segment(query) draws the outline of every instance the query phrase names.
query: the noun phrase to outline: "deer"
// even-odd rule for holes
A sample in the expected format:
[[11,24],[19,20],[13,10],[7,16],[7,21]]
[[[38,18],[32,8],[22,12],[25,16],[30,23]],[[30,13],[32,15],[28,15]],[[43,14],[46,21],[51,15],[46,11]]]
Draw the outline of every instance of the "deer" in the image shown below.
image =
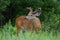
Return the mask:
[[21,16],[17,17],[15,23],[16,21],[17,32],[17,36],[19,32],[22,28],[23,32],[28,31],[35,31],[37,33],[40,31],[41,27],[41,23],[39,19],[40,18],[35,17],[40,15],[41,8],[37,9],[38,10],[33,11],[31,7],[27,7],[28,10],[29,8],[29,12],[27,16]]

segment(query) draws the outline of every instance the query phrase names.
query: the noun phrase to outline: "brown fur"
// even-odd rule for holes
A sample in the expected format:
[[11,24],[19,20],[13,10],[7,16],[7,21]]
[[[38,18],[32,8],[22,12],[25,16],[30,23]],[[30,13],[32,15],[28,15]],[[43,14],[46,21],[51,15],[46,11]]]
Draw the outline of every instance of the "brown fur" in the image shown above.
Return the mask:
[[18,30],[22,30],[20,29],[25,28],[27,30],[32,30],[33,28],[33,23],[32,25],[31,21],[25,19],[25,16],[21,16],[17,18],[16,21],[17,33],[20,31]]
[[41,28],[41,24],[39,19],[37,18],[33,19],[32,21],[30,20],[25,19],[25,16],[21,16],[17,18],[16,21],[17,33],[18,35],[18,32],[22,29],[34,31],[33,30],[37,31],[36,32],[36,33],[39,32],[40,28]]
[[[26,16],[20,16],[16,18],[16,23],[17,31],[17,35],[18,33],[21,29],[29,31],[29,30],[34,31],[35,30],[37,34],[39,32],[41,27],[41,23],[39,19],[38,17],[37,19],[37,17],[33,15],[33,12],[31,8],[29,9],[31,9],[28,16],[31,18],[33,19],[31,19],[27,18],[26,20]],[[37,10],[36,12],[38,12]],[[35,12],[35,14],[36,14],[36,13]],[[31,17],[31,15],[32,15],[32,16]],[[30,20],[27,20],[28,19]]]

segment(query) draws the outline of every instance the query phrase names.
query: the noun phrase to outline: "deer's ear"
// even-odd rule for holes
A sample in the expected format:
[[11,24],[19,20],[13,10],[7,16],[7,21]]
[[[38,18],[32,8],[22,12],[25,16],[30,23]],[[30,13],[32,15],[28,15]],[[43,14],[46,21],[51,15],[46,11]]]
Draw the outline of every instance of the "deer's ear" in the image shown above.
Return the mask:
[[39,8],[37,9],[32,13],[35,14],[41,12],[41,8]]
[[39,8],[37,9],[41,11],[41,8]]
[[38,16],[41,14],[41,8],[36,9],[33,13],[33,15]]
[[27,9],[33,9],[31,7],[27,7]]

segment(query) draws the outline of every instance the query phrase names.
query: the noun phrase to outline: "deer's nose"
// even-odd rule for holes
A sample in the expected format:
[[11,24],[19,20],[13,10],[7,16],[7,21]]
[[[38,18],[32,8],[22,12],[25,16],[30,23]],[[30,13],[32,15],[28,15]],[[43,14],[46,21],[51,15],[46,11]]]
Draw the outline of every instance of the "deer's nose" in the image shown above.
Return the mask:
[[28,19],[30,17],[27,16],[24,18]]
[[32,17],[30,16],[26,16],[26,19],[30,20]]
[[29,17],[27,16],[25,18],[27,21]]

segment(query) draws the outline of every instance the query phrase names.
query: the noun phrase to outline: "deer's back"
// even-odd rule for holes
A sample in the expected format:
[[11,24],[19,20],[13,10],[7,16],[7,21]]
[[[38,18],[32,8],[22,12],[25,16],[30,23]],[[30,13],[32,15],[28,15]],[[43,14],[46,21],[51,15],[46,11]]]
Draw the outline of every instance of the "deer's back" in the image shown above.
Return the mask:
[[27,16],[21,16],[17,18],[16,21],[16,26],[19,28],[24,28],[28,30],[32,30],[33,29],[33,25],[31,21],[26,19],[25,17]]

